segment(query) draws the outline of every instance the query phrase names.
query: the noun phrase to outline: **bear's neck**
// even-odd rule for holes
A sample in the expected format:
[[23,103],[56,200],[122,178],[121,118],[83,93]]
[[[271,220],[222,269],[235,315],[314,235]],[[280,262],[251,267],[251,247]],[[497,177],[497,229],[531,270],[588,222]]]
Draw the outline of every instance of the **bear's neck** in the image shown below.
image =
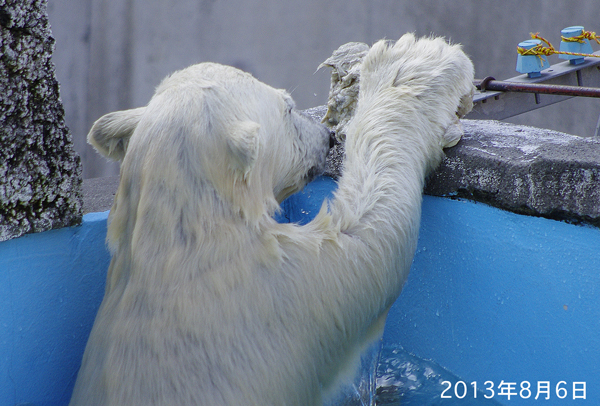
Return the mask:
[[182,243],[195,245],[200,249],[215,244],[240,240],[248,240],[249,234],[255,235],[260,227],[260,222],[252,222],[244,218],[243,214],[231,204],[213,192],[206,193],[199,201],[189,201],[181,203],[181,208],[174,213],[169,225],[174,240],[180,239]]
[[157,272],[171,272],[171,269],[190,266],[200,270],[212,269],[217,266],[238,266],[242,262],[253,262],[252,256],[264,257],[266,251],[274,251],[265,248],[266,242],[265,231],[274,220],[266,213],[259,221],[250,221],[238,210],[217,193],[211,186],[204,185],[201,192],[193,190],[189,185],[187,189],[174,188],[167,191],[163,189],[161,194],[153,194],[153,199],[141,199],[147,204],[138,206],[137,220],[132,235],[140,236],[138,246],[149,247],[143,250],[136,247],[131,252],[143,252],[137,260],[146,268],[153,268]]

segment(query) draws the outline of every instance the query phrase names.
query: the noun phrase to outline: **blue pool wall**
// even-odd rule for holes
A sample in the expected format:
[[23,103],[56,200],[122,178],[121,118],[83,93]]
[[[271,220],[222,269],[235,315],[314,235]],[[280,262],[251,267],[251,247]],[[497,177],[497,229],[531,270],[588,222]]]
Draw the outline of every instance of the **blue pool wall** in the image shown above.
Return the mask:
[[105,245],[108,212],[85,214],[81,226],[48,231],[36,234],[31,234],[0,243],[0,406],[11,406],[23,404],[39,406],[60,406],[68,404],[85,345],[96,313],[103,296],[106,274],[110,257]]
[[[585,382],[587,404],[600,404],[600,341],[600,229],[578,226],[541,218],[522,216],[477,203],[425,196],[419,242],[410,275],[401,295],[390,311],[383,340],[400,344],[408,351],[422,358],[434,360],[464,380],[471,389],[471,383],[476,381],[479,388],[494,386],[496,400],[509,405],[534,404],[538,383],[550,382],[550,398],[546,404],[575,404],[573,397],[582,395],[580,382]],[[530,382],[532,398],[498,396],[501,381],[516,383],[516,392],[520,391],[521,383]],[[556,394],[557,385],[568,390],[567,398],[559,399]]]
[[[496,395],[494,399],[505,405],[533,404],[537,382],[551,382],[550,400],[544,404],[571,404],[573,382],[586,382],[586,404],[600,404],[600,347],[597,342],[600,335],[600,229],[505,212],[480,203],[425,196],[419,242],[410,276],[400,297],[390,311],[383,339],[384,343],[399,345],[416,356],[434,361],[470,384],[475,381],[482,390],[486,381],[499,385],[501,381],[520,383],[531,382],[533,395],[529,400]],[[110,259],[105,243],[107,212],[86,214],[81,226],[39,233],[0,243],[0,406],[26,404],[41,406],[62,406],[68,403],[87,338],[104,291],[105,277]],[[319,178],[284,203],[279,221],[306,222],[317,213],[324,199],[332,195],[336,183],[329,178]],[[554,387],[561,381],[566,382],[567,398],[558,400]],[[455,399],[443,404],[462,404]]]

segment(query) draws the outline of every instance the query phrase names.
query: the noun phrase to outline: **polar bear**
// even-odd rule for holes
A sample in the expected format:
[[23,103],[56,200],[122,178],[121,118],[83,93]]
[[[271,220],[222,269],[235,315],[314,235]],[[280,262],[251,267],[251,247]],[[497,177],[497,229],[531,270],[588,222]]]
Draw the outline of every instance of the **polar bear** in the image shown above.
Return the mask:
[[345,168],[332,201],[325,202],[316,218],[306,225],[279,224],[271,218],[281,200],[298,189],[320,169],[331,140],[328,132],[295,113],[290,97],[233,68],[212,64],[195,65],[164,80],[147,107],[106,115],[90,131],[90,140],[104,155],[123,160],[120,185],[110,216],[108,239],[113,256],[107,279],[106,293],[88,342],[70,405],[318,405],[331,392],[362,349],[381,334],[386,313],[399,294],[406,279],[416,246],[424,178],[441,161],[444,147],[457,141],[444,139],[445,129],[455,121],[455,113],[471,101],[473,69],[471,62],[458,45],[449,45],[443,40],[406,35],[394,44],[379,41],[370,49],[361,66],[361,87],[356,110],[347,130]]

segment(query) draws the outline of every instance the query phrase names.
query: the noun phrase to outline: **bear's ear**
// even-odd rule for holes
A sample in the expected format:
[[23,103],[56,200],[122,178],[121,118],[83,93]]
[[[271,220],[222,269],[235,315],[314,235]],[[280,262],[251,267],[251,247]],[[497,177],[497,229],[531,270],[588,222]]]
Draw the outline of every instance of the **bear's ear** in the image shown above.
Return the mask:
[[239,171],[243,178],[245,179],[252,168],[258,156],[259,146],[259,133],[260,125],[252,121],[239,121],[230,127],[230,131],[227,138],[227,145],[233,157],[233,162],[231,166],[235,171]]
[[130,138],[138,124],[145,110],[145,107],[133,109],[113,112],[103,116],[95,122],[87,136],[87,141],[101,154],[106,157],[116,161],[121,161],[124,157]]

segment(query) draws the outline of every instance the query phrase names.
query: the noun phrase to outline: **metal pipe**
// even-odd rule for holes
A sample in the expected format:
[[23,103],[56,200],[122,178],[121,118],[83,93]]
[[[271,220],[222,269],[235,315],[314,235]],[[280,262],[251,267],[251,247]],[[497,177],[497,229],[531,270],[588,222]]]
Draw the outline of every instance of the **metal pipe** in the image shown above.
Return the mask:
[[500,81],[496,80],[492,77],[487,77],[482,80],[474,80],[474,85],[482,92],[487,90],[494,91],[522,92],[527,93],[549,94],[554,95],[582,97],[591,97],[600,98],[600,88],[576,86],[555,85],[531,83]]

